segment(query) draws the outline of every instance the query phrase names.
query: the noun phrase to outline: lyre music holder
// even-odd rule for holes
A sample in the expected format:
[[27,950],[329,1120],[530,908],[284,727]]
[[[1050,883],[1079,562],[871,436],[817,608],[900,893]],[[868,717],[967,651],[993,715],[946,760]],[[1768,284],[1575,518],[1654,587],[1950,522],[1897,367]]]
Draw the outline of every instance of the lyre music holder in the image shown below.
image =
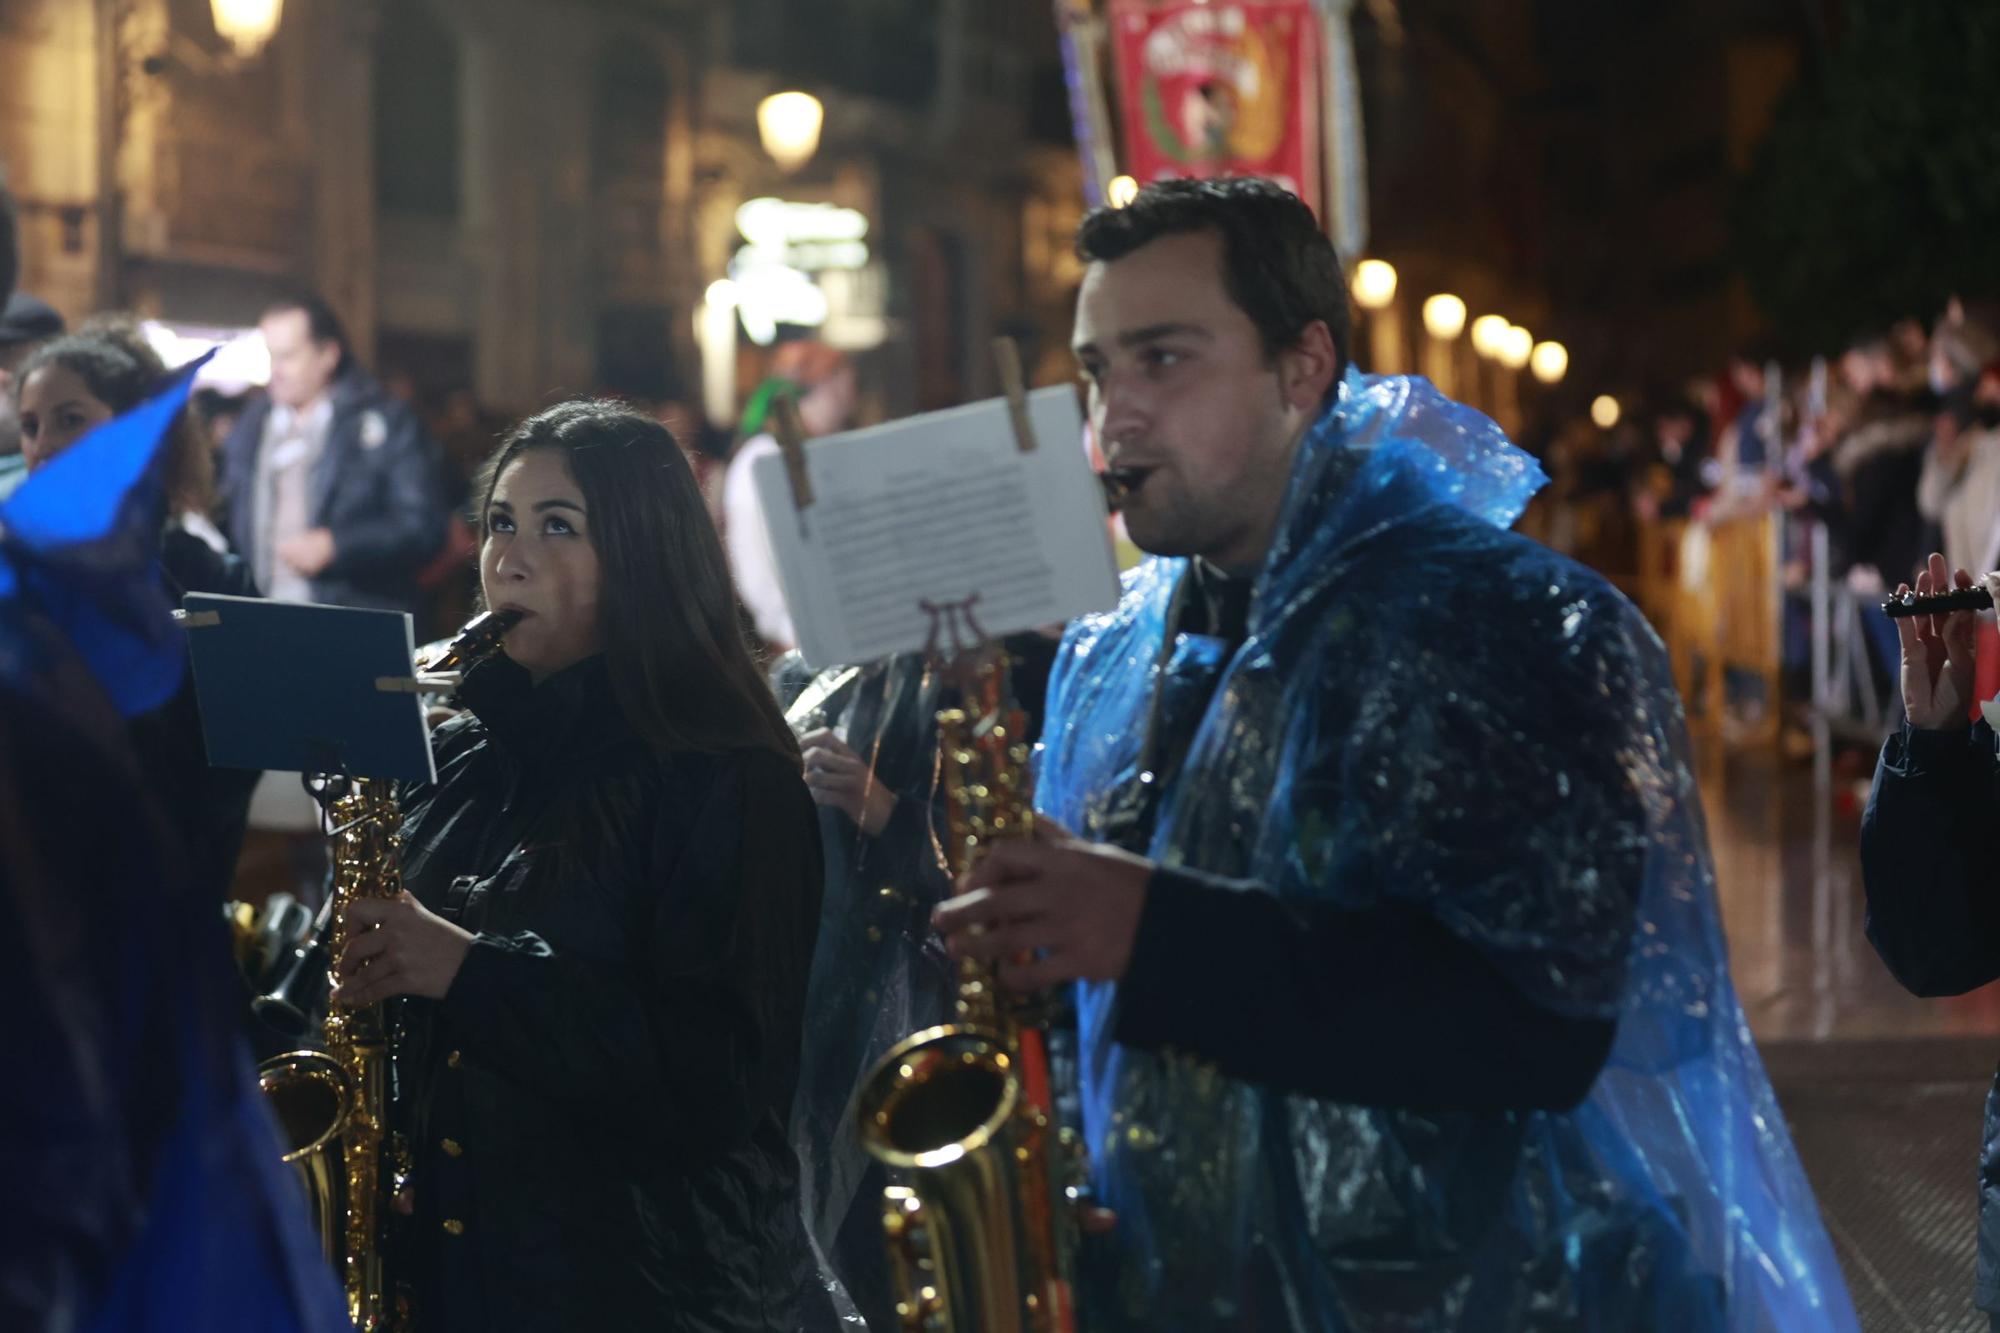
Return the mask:
[[[937,603],[924,599],[919,599],[919,606],[930,621],[924,651],[925,659],[933,661],[955,660],[977,649],[987,642],[988,637],[978,623],[973,609],[982,595],[976,592],[960,601]],[[941,646],[948,651],[948,656],[940,652]]]

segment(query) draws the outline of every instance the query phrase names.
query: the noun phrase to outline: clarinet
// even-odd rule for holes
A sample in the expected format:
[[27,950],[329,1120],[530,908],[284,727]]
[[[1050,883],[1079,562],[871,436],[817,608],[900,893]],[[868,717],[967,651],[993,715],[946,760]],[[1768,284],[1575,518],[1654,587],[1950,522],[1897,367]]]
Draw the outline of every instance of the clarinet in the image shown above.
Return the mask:
[[1994,604],[1991,594],[1983,585],[1977,585],[1924,596],[1909,591],[1881,603],[1882,611],[1891,618],[1940,615],[1961,611],[1982,611],[1992,608]]

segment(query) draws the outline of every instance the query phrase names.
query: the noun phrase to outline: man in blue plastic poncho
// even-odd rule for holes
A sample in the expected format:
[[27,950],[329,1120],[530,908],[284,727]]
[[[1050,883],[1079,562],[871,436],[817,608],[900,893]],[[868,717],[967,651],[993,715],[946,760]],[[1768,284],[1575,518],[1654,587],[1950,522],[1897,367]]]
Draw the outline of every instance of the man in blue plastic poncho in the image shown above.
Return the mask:
[[1128,531],[1153,557],[1132,574],[1117,610],[1072,625],[1052,678],[1036,803],[1071,834],[997,848],[936,916],[954,951],[1003,960],[1002,981],[1021,990],[1077,982],[1080,1090],[1092,1182],[1118,1223],[1082,1257],[1082,1301],[1090,1329],[1537,1330],[1851,1329],[1855,1319],[1729,982],[1679,706],[1659,641],[1625,600],[1594,574],[1506,530],[1543,476],[1489,421],[1412,379],[1359,377],[1346,368],[1346,292],[1336,256],[1301,202],[1265,181],[1164,183],[1084,221],[1078,245],[1088,264],[1074,336],[1100,440],[1129,487]]

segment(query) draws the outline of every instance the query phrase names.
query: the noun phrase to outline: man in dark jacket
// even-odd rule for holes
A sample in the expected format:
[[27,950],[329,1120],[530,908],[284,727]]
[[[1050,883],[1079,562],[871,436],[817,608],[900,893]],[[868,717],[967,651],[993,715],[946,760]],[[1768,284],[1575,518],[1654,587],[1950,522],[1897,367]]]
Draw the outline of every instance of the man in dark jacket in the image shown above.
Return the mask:
[[[1902,650],[1901,685],[1907,717],[1904,728],[1884,742],[1862,826],[1861,851],[1869,939],[1891,972],[1910,992],[1925,997],[1963,994],[2000,978],[2000,899],[1990,858],[1991,826],[2000,804],[2000,766],[1994,730],[1986,719],[1967,726],[1974,686],[1975,613],[1967,611],[1948,616],[1898,619]],[[2000,1331],[2000,1076],[1986,1106],[1979,1180],[1979,1255],[1975,1301]],[[1944,556],[1933,553],[1916,586],[1920,596],[1948,587]],[[1959,569],[1948,582],[1969,587],[1969,573]],[[2000,591],[2000,576],[1986,575],[1988,591]]]
[[416,577],[445,541],[447,520],[439,451],[410,411],[356,364],[336,316],[320,298],[307,296],[273,305],[259,323],[271,356],[270,396],[247,409],[223,448],[220,485],[232,541],[249,563],[259,588],[273,598],[416,612],[422,601]]

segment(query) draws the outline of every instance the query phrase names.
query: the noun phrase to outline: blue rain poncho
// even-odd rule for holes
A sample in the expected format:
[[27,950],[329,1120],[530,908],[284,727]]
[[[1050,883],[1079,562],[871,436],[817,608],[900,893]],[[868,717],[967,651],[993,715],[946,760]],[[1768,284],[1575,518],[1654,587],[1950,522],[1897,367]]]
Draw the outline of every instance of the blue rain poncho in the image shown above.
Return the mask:
[[154,566],[160,543],[162,438],[185,404],[195,366],[188,366],[153,400],[97,430],[40,469],[0,506],[0,827],[0,1002],[13,1038],[0,1112],[0,1327],[112,1330],[230,1328],[327,1333],[350,1328],[340,1287],[321,1254],[241,1032],[242,996],[214,901],[188,880],[178,834],[152,808],[123,725],[175,695],[187,650]]
[[1254,881],[1286,900],[1345,908],[1418,908],[1476,949],[1526,997],[1557,1014],[1617,1022],[1610,1061],[1573,1112],[1429,1113],[1344,1105],[1239,1082],[1188,1056],[1118,1044],[1116,984],[1077,987],[1084,1130],[1096,1193],[1118,1216],[1108,1263],[1090,1265],[1087,1299],[1100,1327],[1167,1329],[1466,1330],[1845,1330],[1856,1324],[1836,1263],[1731,985],[1681,708],[1660,642],[1633,607],[1597,575],[1506,529],[1545,477],[1489,420],[1410,378],[1351,375],[1300,447],[1274,545],[1256,579],[1246,639],[1230,654],[1193,635],[1163,654],[1170,603],[1187,562],[1153,558],[1131,573],[1119,607],[1071,626],[1053,676],[1036,803],[1082,836],[1101,838],[1138,762],[1155,693],[1211,692],[1180,770],[1160,794],[1147,852],[1161,864]]

